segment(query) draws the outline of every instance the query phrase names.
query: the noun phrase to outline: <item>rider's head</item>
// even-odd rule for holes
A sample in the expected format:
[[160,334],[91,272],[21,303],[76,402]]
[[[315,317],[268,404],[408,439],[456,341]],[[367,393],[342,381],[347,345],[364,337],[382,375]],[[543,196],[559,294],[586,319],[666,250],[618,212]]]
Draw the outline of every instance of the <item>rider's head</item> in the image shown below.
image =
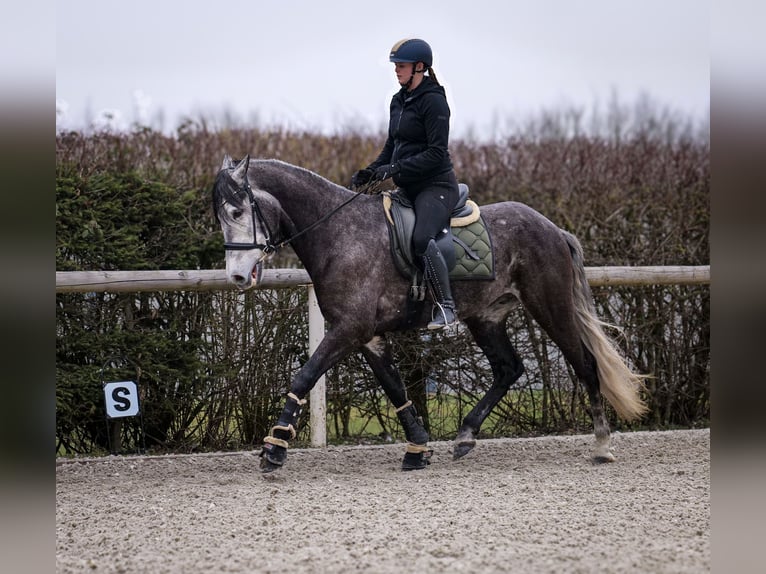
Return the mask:
[[428,69],[429,75],[433,75],[432,69],[433,57],[431,48],[428,43],[420,39],[405,39],[398,42],[391,48],[389,60],[395,64],[396,75],[401,86],[410,89],[415,89],[422,79],[422,74]]

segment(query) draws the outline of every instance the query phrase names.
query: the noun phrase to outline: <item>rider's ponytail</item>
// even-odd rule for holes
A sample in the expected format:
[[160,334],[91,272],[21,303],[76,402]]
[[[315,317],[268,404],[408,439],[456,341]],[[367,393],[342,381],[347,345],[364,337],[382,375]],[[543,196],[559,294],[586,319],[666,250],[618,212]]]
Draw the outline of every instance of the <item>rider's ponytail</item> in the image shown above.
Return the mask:
[[436,76],[432,67],[428,67],[427,70],[429,76],[437,85],[441,85]]

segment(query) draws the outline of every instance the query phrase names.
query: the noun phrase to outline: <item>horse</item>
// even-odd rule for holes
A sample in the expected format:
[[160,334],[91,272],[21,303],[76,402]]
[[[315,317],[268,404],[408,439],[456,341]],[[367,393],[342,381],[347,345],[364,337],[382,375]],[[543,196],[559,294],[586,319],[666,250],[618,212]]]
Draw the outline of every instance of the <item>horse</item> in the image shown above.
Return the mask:
[[[381,195],[349,190],[309,170],[274,159],[251,159],[249,155],[236,162],[226,153],[212,188],[213,212],[223,231],[227,280],[241,290],[252,288],[260,280],[263,264],[282,246],[290,244],[311,278],[320,309],[328,325],[324,338],[291,382],[282,413],[262,444],[260,468],[265,474],[283,468],[305,398],[320,376],[350,353],[360,352],[395,409],[407,442],[401,470],[420,470],[430,464],[429,436],[395,367],[387,333],[425,327],[430,319],[430,306],[408,307],[410,281],[395,269],[393,258],[384,255],[390,243]],[[595,436],[594,463],[615,462],[602,394],[621,418],[630,421],[641,417],[648,410],[642,397],[644,376],[632,371],[603,329],[607,324],[598,319],[583,264],[583,250],[577,238],[524,203],[505,201],[481,206],[481,213],[493,241],[495,278],[488,281],[453,281],[453,291],[457,315],[488,359],[494,377],[489,389],[462,421],[453,444],[453,460],[467,455],[476,445],[476,437],[485,419],[524,372],[522,360],[508,337],[506,322],[514,307],[521,303],[557,346],[587,391]]]

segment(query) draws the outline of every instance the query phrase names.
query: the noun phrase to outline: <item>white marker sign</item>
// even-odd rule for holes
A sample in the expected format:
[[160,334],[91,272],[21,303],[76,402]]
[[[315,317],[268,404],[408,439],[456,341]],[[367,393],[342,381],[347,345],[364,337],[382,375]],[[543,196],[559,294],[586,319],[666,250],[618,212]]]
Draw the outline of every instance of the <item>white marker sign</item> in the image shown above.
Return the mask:
[[104,391],[107,415],[110,418],[118,418],[138,415],[139,410],[139,401],[136,383],[132,381],[124,381],[122,382],[112,382],[104,384]]

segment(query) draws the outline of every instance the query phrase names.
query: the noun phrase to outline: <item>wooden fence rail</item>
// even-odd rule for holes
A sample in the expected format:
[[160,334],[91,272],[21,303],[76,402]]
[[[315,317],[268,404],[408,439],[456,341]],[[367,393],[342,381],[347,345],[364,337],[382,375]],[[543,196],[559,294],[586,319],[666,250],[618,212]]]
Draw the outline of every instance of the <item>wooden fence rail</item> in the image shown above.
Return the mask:
[[[56,293],[95,292],[133,292],[230,290],[236,287],[226,282],[225,270],[162,270],[158,271],[88,271],[56,272]],[[705,266],[600,267],[585,267],[586,275],[591,286],[691,284],[710,284],[710,266]],[[313,353],[324,335],[324,320],[319,309],[309,275],[303,269],[265,269],[257,289],[275,289],[302,286],[308,287],[309,352]],[[326,447],[326,394],[325,379],[322,375],[310,393],[311,446]]]
[[[227,283],[224,270],[162,270],[158,271],[56,271],[56,293],[89,292],[129,292],[201,290],[232,290],[234,286]],[[585,267],[586,275],[591,286],[693,284],[710,284],[710,265],[702,266],[593,267]],[[273,289],[311,285],[311,279],[304,269],[265,269],[258,289]]]

